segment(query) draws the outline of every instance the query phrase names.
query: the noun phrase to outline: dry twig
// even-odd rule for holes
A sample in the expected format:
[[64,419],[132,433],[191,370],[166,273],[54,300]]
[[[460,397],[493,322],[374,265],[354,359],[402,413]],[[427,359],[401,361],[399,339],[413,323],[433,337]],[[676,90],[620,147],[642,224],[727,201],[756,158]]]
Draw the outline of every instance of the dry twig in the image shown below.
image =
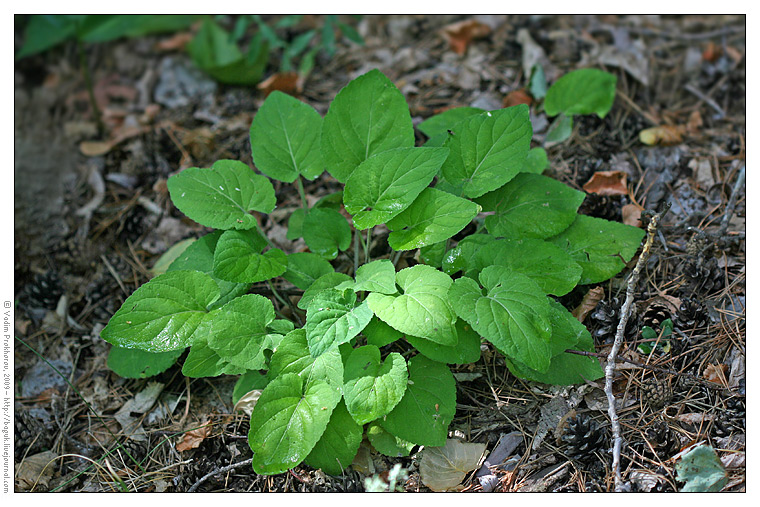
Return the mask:
[[188,493],[196,491],[198,487],[212,477],[216,475],[230,471],[252,463],[253,458],[251,458],[241,462],[235,463],[221,468],[211,472],[202,477],[187,490]]
[[659,221],[669,208],[669,203],[661,212],[653,214],[647,228],[647,237],[641,254],[628,280],[626,294],[626,299],[621,309],[621,314],[613,345],[608,356],[605,368],[605,392],[608,403],[608,414],[610,418],[613,436],[613,463],[615,491],[620,492],[624,490],[620,471],[620,457],[622,445],[622,439],[618,415],[615,404],[615,397],[612,390],[613,378],[616,367],[617,355],[623,341],[625,327],[629,318],[634,297],[634,290],[639,278],[640,273],[648,258],[657,229]]

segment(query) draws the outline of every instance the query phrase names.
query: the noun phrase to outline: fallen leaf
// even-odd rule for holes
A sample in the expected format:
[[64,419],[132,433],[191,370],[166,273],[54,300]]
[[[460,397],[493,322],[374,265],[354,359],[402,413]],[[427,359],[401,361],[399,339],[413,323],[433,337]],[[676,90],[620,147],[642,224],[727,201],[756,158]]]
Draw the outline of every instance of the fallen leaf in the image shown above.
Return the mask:
[[703,121],[701,115],[698,110],[694,110],[690,115],[686,125],[686,131],[692,134],[696,133],[703,124]]
[[443,28],[442,32],[448,43],[452,51],[459,55],[464,55],[471,42],[474,40],[483,38],[490,34],[491,30],[489,26],[472,19],[450,24]]
[[193,39],[194,35],[189,32],[180,32],[166,39],[160,41],[156,44],[155,48],[160,51],[177,51],[184,50],[187,44]]
[[201,423],[201,426],[185,433],[181,442],[176,445],[176,450],[182,452],[199,447],[204,440],[211,434],[212,426],[208,418]]
[[633,203],[629,203],[622,207],[622,219],[624,224],[629,225],[636,227],[641,227],[641,212],[645,210],[637,204]]
[[686,166],[691,169],[694,177],[699,186],[704,189],[708,189],[716,183],[713,175],[711,161],[707,158],[693,158]]
[[164,384],[156,382],[150,382],[147,386],[132,399],[128,400],[113,417],[122,425],[122,432],[135,440],[142,441],[148,440],[143,431],[137,431],[141,425],[141,418],[132,416],[135,414],[142,414],[147,412],[153,406],[164,387]]
[[510,92],[506,95],[503,101],[504,108],[524,104],[531,105],[534,99],[523,89],[519,89]]
[[422,459],[420,465],[420,476],[423,483],[433,491],[448,491],[457,489],[468,472],[476,469],[486,448],[485,444],[462,442],[456,439],[447,439],[445,447],[426,447],[423,451]]
[[726,386],[728,385],[726,378],[726,373],[728,370],[728,365],[724,364],[709,364],[704,371],[703,376],[706,380]]
[[743,53],[739,50],[731,46],[725,46],[725,51],[728,56],[737,64],[741,63],[743,57]]
[[686,483],[681,490],[683,492],[719,492],[727,482],[728,478],[726,471],[713,448],[706,445],[700,445],[683,456],[680,462],[676,464],[677,478],[678,480]]
[[51,479],[56,469],[51,462],[59,456],[51,451],[45,451],[25,458],[16,468],[16,483],[18,488],[24,491],[29,491],[33,490],[40,491],[47,490]]
[[271,76],[257,85],[258,89],[263,91],[267,97],[272,91],[280,91],[291,95],[299,91],[299,77],[298,73],[292,72],[284,72],[280,73],[276,73]]
[[687,413],[683,414],[675,415],[675,419],[681,422],[698,426],[707,422],[711,421],[715,418],[712,414],[702,413]]
[[683,135],[686,129],[684,126],[670,125],[661,125],[640,131],[639,136],[640,141],[647,145],[658,145],[667,146],[679,144],[683,141]]
[[605,294],[603,287],[599,286],[590,290],[586,293],[581,302],[572,312],[573,316],[581,322],[583,322],[586,316],[595,309],[598,303],[603,299]]
[[106,141],[83,141],[79,147],[82,154],[88,157],[95,157],[104,155],[108,153],[114,146],[112,142]]
[[709,41],[703,51],[702,56],[703,60],[709,62],[714,62],[721,56],[722,52],[721,47],[717,45],[712,41]]
[[369,476],[375,473],[375,467],[371,455],[370,444],[365,440],[363,440],[351,465],[352,469],[364,475]]
[[583,186],[583,190],[589,193],[594,193],[607,196],[616,195],[628,195],[627,182],[627,174],[622,171],[597,171],[587,183]]
[[262,389],[254,389],[242,396],[235,405],[232,412],[236,412],[239,410],[250,416],[262,392]]

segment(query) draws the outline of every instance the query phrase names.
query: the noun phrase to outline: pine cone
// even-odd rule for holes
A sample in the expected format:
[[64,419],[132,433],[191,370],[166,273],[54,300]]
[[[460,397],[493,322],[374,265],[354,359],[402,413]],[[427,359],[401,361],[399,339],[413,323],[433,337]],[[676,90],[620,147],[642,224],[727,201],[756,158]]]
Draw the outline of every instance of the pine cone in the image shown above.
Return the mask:
[[642,326],[648,326],[655,330],[657,330],[664,321],[671,318],[670,312],[667,306],[661,303],[654,302],[647,308],[642,317]]
[[612,221],[622,221],[622,196],[605,196],[592,193],[587,195],[578,211],[579,213],[590,216],[604,219]]
[[568,455],[577,459],[582,460],[592,456],[594,452],[600,450],[604,447],[606,440],[606,436],[604,430],[600,428],[597,422],[585,414],[580,414],[566,421],[565,431],[562,436],[562,441],[568,445],[566,451]]
[[665,460],[670,458],[680,447],[679,441],[674,433],[666,422],[662,420],[658,420],[645,430],[645,437],[648,442],[659,458]]
[[746,408],[745,399],[741,397],[732,397],[724,401],[725,410],[720,411],[714,421],[713,429],[716,435],[722,437],[735,433],[744,432],[746,425]]
[[692,293],[699,292],[709,294],[719,290],[723,288],[724,283],[722,270],[717,266],[717,259],[713,258],[706,259],[703,257],[697,257],[687,256],[687,258],[681,265],[681,272],[688,283],[684,288],[686,293]]
[[15,430],[14,435],[14,456],[16,461],[20,461],[24,455],[29,456],[39,453],[50,446],[51,442],[51,437],[44,424],[25,411],[17,411],[15,415],[14,426]]
[[683,331],[691,330],[705,327],[709,324],[709,320],[706,309],[704,305],[699,298],[682,298],[680,306],[674,320],[674,327]]
[[37,274],[31,283],[26,287],[26,302],[29,307],[38,308],[55,309],[60,298],[64,292],[64,288],[61,280],[57,273],[51,270],[43,274]]
[[[589,315],[590,319],[590,324],[596,324],[596,328],[591,335],[595,338],[603,339],[607,342],[612,342],[616,333],[619,322],[621,303],[617,297],[614,297],[610,300],[604,300],[600,301],[594,311]],[[633,333],[633,326],[627,326],[624,337],[631,338]],[[629,323],[633,320],[629,318]],[[588,327],[595,327],[591,325]]]
[[640,386],[640,395],[643,402],[656,410],[661,408],[672,400],[673,393],[667,381],[650,380],[643,382]]

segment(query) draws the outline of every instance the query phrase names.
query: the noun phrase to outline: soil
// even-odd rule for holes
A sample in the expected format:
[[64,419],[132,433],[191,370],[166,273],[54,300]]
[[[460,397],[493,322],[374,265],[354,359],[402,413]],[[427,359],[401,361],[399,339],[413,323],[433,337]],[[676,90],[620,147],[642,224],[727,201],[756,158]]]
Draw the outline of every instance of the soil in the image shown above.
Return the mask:
[[[218,159],[238,159],[252,166],[248,128],[265,95],[261,89],[220,85],[199,72],[183,50],[158,49],[172,34],[88,45],[85,49],[105,127],[98,129],[73,43],[15,62],[15,333],[15,463],[17,491],[111,492],[256,491],[363,492],[365,478],[401,463],[408,473],[404,491],[429,491],[419,479],[419,447],[410,458],[388,459],[364,447],[351,470],[336,478],[301,464],[283,475],[258,476],[247,463],[202,480],[203,476],[249,459],[247,416],[232,411],[231,394],[236,377],[185,379],[178,364],[153,379],[122,379],[107,368],[108,346],[98,334],[127,296],[149,279],[154,262],[176,242],[208,232],[173,208],[166,187],[167,177],[189,166],[208,167]],[[550,82],[570,70],[594,65],[618,77],[615,105],[607,117],[578,116],[570,139],[547,149],[551,166],[543,173],[581,190],[597,171],[624,171],[629,193],[612,196],[589,194],[580,212],[616,221],[670,204],[635,292],[635,303],[621,356],[638,364],[620,363],[614,381],[624,441],[621,470],[628,491],[674,491],[682,487],[674,472],[680,451],[699,441],[714,446],[727,469],[727,491],[745,491],[745,194],[743,184],[746,134],[745,18],[741,16],[382,16],[364,16],[356,28],[366,41],[363,47],[340,38],[333,57],[320,53],[298,96],[324,114],[336,93],[352,78],[377,67],[407,96],[414,124],[455,105],[501,109],[527,84],[525,60],[540,47],[539,60]],[[509,457],[483,477],[468,473],[460,491],[612,491],[614,479],[603,379],[577,386],[553,387],[514,378],[497,352],[487,348],[479,362],[453,369],[468,376],[457,387],[457,412],[451,436],[485,444],[491,453],[508,434],[520,435]],[[626,270],[608,283],[579,287],[560,301],[573,310],[593,288],[605,293],[584,319],[603,358],[608,354],[625,294]],[[288,253],[306,248],[285,238],[288,214],[299,205],[299,196],[289,185],[275,184],[279,209],[261,222],[269,237]],[[638,347],[642,326],[657,328],[669,317],[675,328],[666,346],[645,354]],[[638,138],[643,128],[683,125],[681,139],[669,146],[646,146]],[[484,37],[450,43],[442,29],[468,19],[488,28]],[[591,451],[578,455],[570,443],[580,415],[596,422]],[[312,202],[340,188],[326,173],[304,189]],[[534,146],[543,142],[549,122],[541,108],[533,105]],[[211,422],[211,428],[193,449],[179,450],[185,432]],[[149,406],[124,405],[152,389],[160,392]],[[306,16],[291,33],[321,24],[321,16]],[[373,246],[373,259],[391,254],[382,237]],[[138,425],[137,435],[124,432],[126,420]],[[279,70],[276,53],[264,77]]]

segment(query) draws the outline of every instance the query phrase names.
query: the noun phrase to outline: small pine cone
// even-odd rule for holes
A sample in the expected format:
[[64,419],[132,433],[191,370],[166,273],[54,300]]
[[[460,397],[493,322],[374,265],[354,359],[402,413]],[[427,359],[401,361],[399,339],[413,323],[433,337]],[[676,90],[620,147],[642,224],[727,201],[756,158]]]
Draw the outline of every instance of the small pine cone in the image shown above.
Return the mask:
[[640,386],[640,395],[643,402],[647,405],[656,410],[662,408],[672,400],[673,393],[667,381],[650,380],[643,382]]
[[147,231],[148,227],[146,227],[145,220],[147,213],[141,205],[133,208],[125,214],[122,226],[119,233],[119,237],[125,241],[136,243]]
[[679,449],[680,445],[676,436],[667,423],[662,420],[658,420],[645,430],[645,438],[654,450],[658,457],[662,459],[669,459]]
[[[608,342],[612,342],[616,333],[618,324],[619,324],[621,303],[617,297],[614,297],[610,300],[604,300],[600,301],[594,311],[589,315],[590,327],[596,327],[592,334],[593,338],[604,339]],[[627,325],[624,337],[631,338],[633,334],[634,327]],[[629,323],[634,319],[629,319]]]
[[51,440],[49,433],[42,422],[35,418],[25,411],[17,411],[15,415],[14,426],[14,456],[17,461],[20,461],[24,455],[29,456],[39,453],[50,446]]
[[708,247],[711,243],[706,234],[696,233],[688,240],[685,250],[688,256],[696,257],[703,256],[703,254],[709,254]]
[[744,398],[740,397],[733,397],[728,399],[724,402],[725,406],[725,410],[721,411],[715,419],[713,428],[716,435],[723,437],[735,433],[744,432],[746,425],[746,406]]
[[604,430],[600,428],[597,422],[585,414],[580,414],[567,420],[565,430],[562,436],[562,440],[567,446],[567,454],[580,460],[590,457],[596,451],[600,450],[604,447],[606,440],[606,436]]
[[31,284],[27,285],[26,294],[26,301],[29,307],[38,308],[55,309],[58,302],[64,291],[62,282],[58,275],[53,271],[49,271],[43,274],[36,274]]
[[146,457],[148,450],[148,442],[141,442],[128,437],[122,442],[120,447],[117,448],[116,452],[120,454],[125,465],[131,468],[137,466],[133,459],[139,463]]
[[723,286],[723,273],[717,264],[717,259],[713,258],[706,260],[702,257],[688,257],[681,265],[681,271],[688,284],[686,288],[687,292],[693,293],[698,291],[707,294],[720,290]]
[[696,329],[705,327],[709,324],[709,320],[706,309],[704,305],[699,298],[683,298],[680,306],[674,320],[674,327],[683,331]]
[[657,330],[663,322],[671,317],[668,307],[661,303],[656,302],[649,305],[649,306],[643,314],[642,319],[642,326],[648,326],[655,330]]

